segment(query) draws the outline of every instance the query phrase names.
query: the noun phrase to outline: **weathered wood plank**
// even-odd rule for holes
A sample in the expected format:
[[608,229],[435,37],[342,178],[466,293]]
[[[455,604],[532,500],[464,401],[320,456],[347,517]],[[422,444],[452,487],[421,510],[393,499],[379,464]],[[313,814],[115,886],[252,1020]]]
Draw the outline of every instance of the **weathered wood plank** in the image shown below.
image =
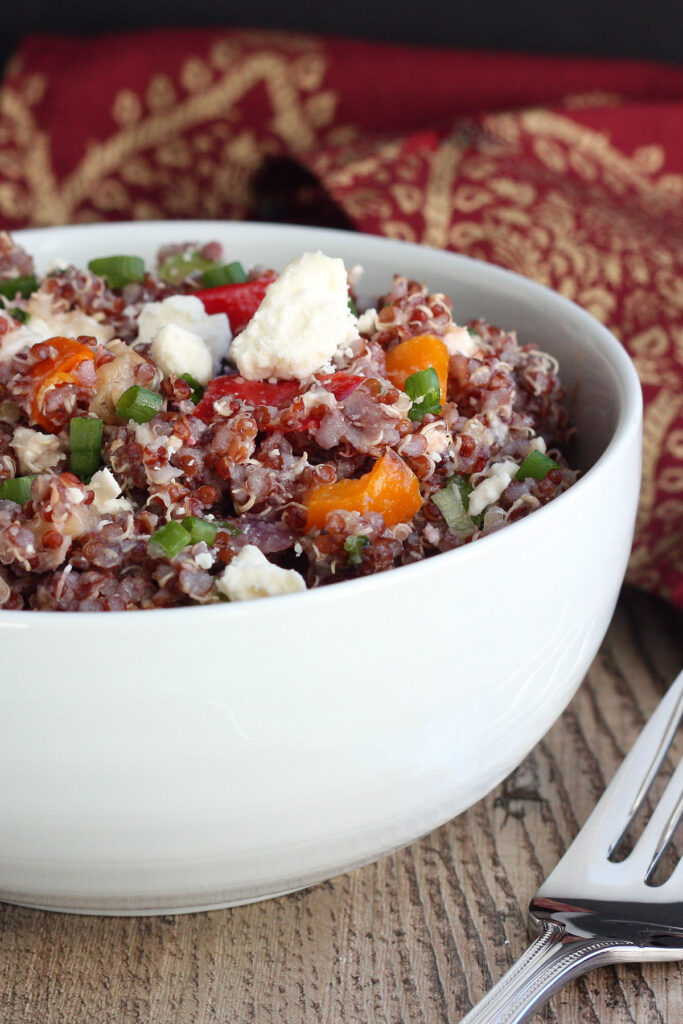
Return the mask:
[[[682,616],[650,598],[626,590],[601,652],[569,710],[514,775],[473,809],[395,856],[300,894],[224,912],[146,919],[102,919],[56,915],[0,906],[0,1024],[257,1024],[326,1022],[352,1024],[455,1024],[526,946],[526,904],[582,824],[662,693],[683,663]],[[598,971],[560,994],[538,1019],[555,1024],[679,1024],[683,1019],[683,969],[678,965]]]

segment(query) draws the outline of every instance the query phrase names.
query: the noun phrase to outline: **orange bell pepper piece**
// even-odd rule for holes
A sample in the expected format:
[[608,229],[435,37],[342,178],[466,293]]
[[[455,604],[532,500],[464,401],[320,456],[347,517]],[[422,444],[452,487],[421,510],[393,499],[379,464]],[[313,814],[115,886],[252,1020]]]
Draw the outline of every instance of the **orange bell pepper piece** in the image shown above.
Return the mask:
[[319,485],[309,493],[306,531],[314,527],[323,528],[328,513],[337,510],[364,512],[372,511],[381,513],[388,526],[408,521],[417,513],[423,504],[418,478],[397,454],[390,450],[375,463],[372,470],[358,479],[344,479],[332,484]]
[[59,432],[60,425],[52,422],[42,411],[45,394],[50,389],[64,384],[79,383],[74,371],[84,360],[94,360],[94,354],[91,349],[75,340],[64,337],[53,337],[42,343],[57,351],[55,356],[48,356],[35,364],[30,371],[35,387],[31,403],[31,413],[33,420],[49,432]]
[[438,336],[430,334],[423,334],[403,341],[386,353],[387,377],[395,387],[405,390],[405,381],[412,374],[433,367],[439,379],[441,404],[446,401],[448,376],[449,353],[446,345]]

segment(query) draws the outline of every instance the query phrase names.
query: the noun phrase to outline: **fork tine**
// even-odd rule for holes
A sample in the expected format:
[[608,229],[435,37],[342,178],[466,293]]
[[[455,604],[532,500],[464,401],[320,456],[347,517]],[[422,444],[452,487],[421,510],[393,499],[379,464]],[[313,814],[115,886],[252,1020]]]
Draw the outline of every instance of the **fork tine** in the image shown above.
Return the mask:
[[[646,883],[652,878],[683,814],[683,760],[677,767],[641,836],[635,846],[632,855],[651,856],[645,875]],[[654,842],[654,852],[650,853]]]
[[[612,855],[630,828],[660,768],[683,717],[683,671],[672,684],[642,732],[598,805],[603,813],[624,803],[625,798],[624,791],[635,792],[626,815],[626,820],[609,847],[608,856]],[[644,762],[649,766],[643,775],[641,766]]]

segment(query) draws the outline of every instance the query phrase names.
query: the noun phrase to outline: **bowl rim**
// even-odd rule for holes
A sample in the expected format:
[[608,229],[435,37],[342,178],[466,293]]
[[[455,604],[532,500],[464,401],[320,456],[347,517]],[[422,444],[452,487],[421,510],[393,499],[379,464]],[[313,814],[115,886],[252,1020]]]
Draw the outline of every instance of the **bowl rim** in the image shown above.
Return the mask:
[[[522,537],[522,531],[536,531],[568,507],[570,502],[580,500],[588,486],[596,485],[624,449],[629,449],[641,431],[643,402],[641,385],[630,356],[611,331],[580,305],[548,287],[496,264],[426,245],[349,230],[303,225],[287,225],[264,222],[201,220],[150,220],[105,222],[21,229],[13,232],[13,237],[28,249],[48,235],[83,236],[132,232],[178,231],[187,234],[199,232],[207,236],[214,232],[224,237],[227,232],[243,235],[271,232],[282,237],[308,236],[347,242],[355,238],[372,251],[404,250],[407,258],[433,260],[490,276],[494,282],[514,282],[546,305],[549,301],[578,320],[592,335],[615,376],[620,405],[617,421],[608,444],[598,458],[569,489],[531,515],[509,525],[514,535],[508,540],[510,529],[502,529],[456,549],[383,572],[330,585],[270,598],[267,605],[274,601],[300,602],[302,615],[311,601],[321,604],[344,599],[354,600],[362,594],[392,586],[397,571],[408,586],[420,573],[431,572],[435,558],[441,566],[464,564],[486,545],[489,552],[495,552],[495,545],[509,544]],[[111,629],[118,629],[121,621],[152,624],[159,616],[170,623],[169,616],[204,616],[230,620],[253,613],[253,601],[122,611],[62,612],[0,609],[0,629],[37,627],[39,623],[52,622],[60,628],[82,628],[85,622],[111,623]]]

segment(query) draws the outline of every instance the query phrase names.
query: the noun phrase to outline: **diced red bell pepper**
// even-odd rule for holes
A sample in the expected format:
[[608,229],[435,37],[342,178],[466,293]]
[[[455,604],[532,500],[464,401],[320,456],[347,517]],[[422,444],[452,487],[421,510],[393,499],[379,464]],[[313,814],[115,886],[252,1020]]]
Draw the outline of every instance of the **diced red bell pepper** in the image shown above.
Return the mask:
[[366,379],[362,376],[350,374],[344,371],[340,371],[335,373],[318,376],[317,379],[327,391],[331,392],[338,401],[342,401],[346,398]]
[[270,284],[275,278],[269,278],[239,283],[222,285],[198,291],[193,293],[203,302],[207,314],[226,313],[230,322],[231,329],[234,335],[244,329],[260,305]]
[[208,423],[213,421],[214,413],[213,403],[219,398],[226,396],[233,396],[254,406],[265,405],[283,408],[299,393],[300,385],[298,381],[281,381],[275,384],[264,381],[250,381],[237,374],[217,377],[210,381],[202,398],[195,408],[194,415]]
[[[285,380],[274,383],[266,381],[250,381],[237,374],[216,377],[209,383],[201,400],[195,408],[194,414],[205,422],[212,422],[214,415],[214,401],[225,396],[233,396],[253,406],[265,405],[284,410],[299,393],[301,385],[297,380]],[[320,375],[317,379],[322,386],[340,401],[348,397],[365,378],[341,371],[333,374]],[[297,431],[310,429],[319,425],[321,416],[312,415],[301,419],[296,418],[283,429]],[[275,420],[269,429],[279,429],[279,424]]]
[[[366,378],[343,371],[339,371],[331,374],[319,375],[315,378],[328,392],[332,393],[338,401],[342,401],[350,395]],[[319,411],[314,407],[309,415],[299,419],[295,417],[284,428],[289,431],[311,431],[319,426],[325,413],[325,408]]]
[[29,372],[33,382],[33,392],[31,402],[31,415],[33,420],[50,433],[59,433],[65,418],[61,416],[56,420],[49,419],[43,412],[43,401],[48,390],[67,384],[78,384],[78,379],[74,372],[83,361],[93,361],[95,353],[90,348],[70,338],[55,336],[41,343],[43,350],[55,352],[54,356],[48,354],[33,365]]

